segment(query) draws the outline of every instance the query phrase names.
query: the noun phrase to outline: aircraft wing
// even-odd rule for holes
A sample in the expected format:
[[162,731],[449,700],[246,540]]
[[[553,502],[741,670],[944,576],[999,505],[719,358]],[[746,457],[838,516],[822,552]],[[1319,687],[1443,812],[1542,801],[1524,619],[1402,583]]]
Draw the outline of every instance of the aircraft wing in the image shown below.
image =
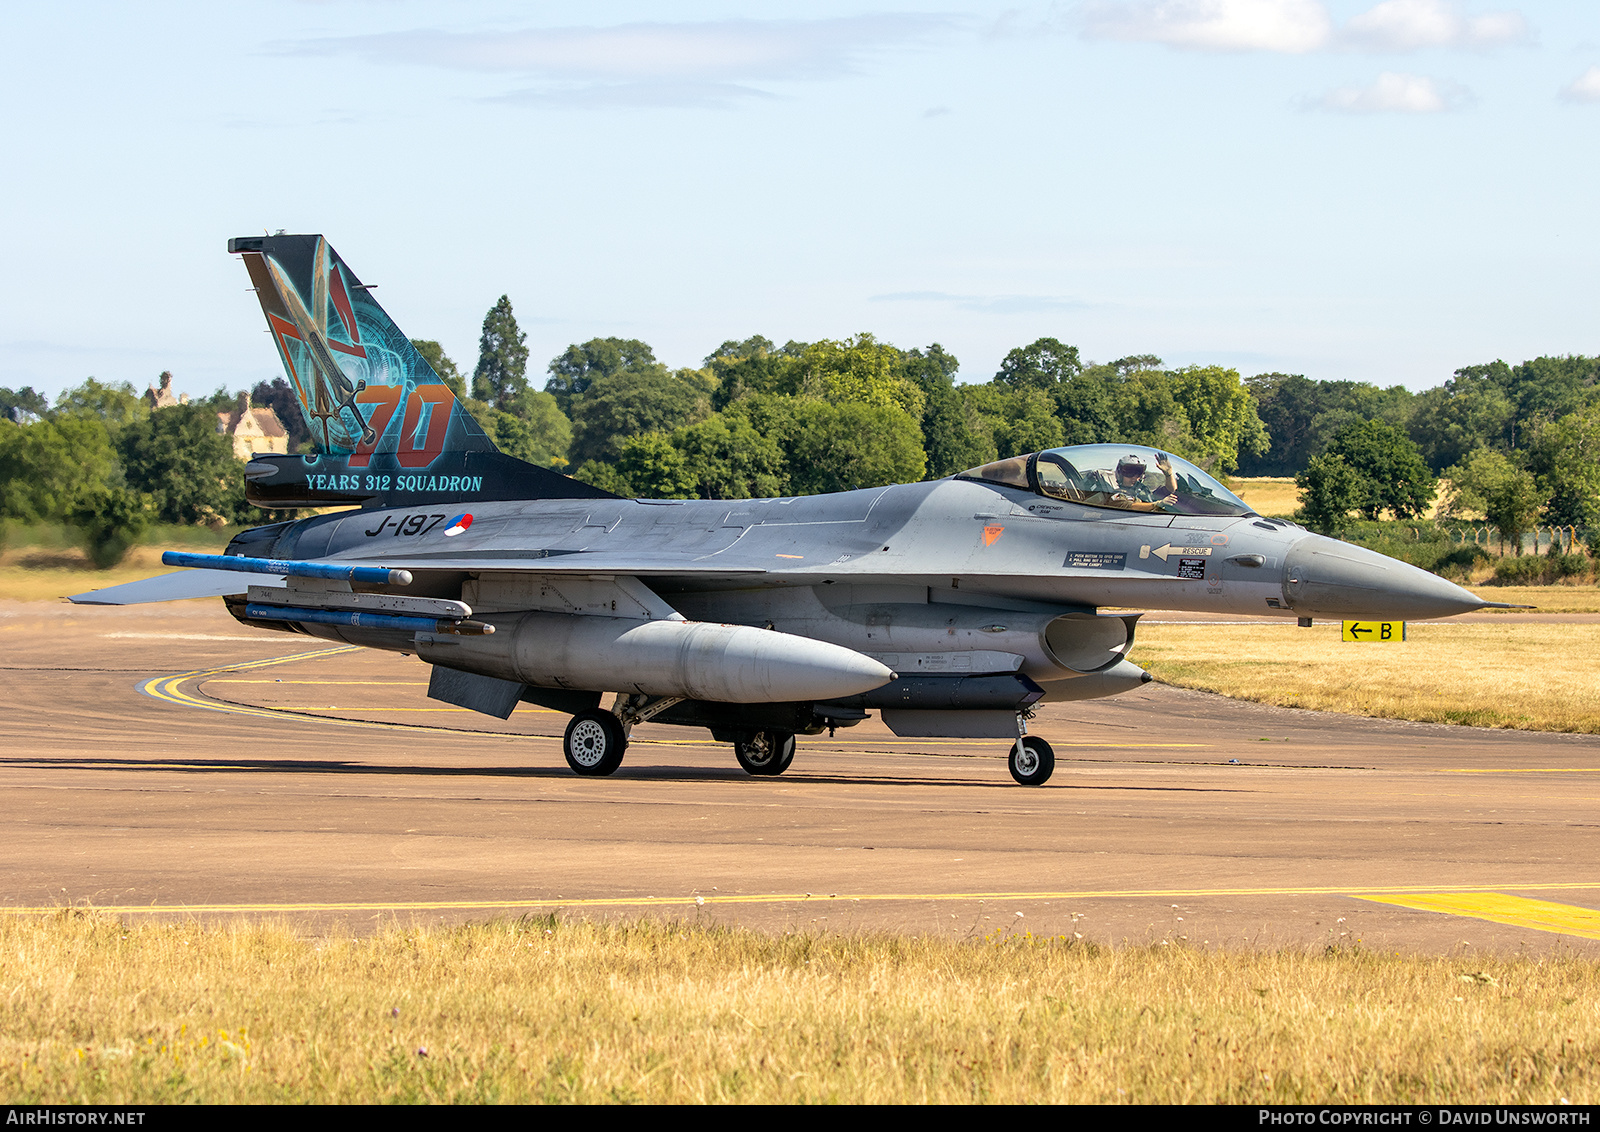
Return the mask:
[[86,605],[129,605],[241,594],[251,585],[283,587],[285,580],[279,575],[208,569],[189,569],[73,595],[68,598],[72,603]]
[[[488,571],[562,575],[693,576],[705,579],[734,578],[767,573],[759,568],[743,568],[688,561],[664,566],[657,558],[648,565],[642,558],[628,555],[571,553],[543,557],[523,552],[487,552],[434,557],[422,555],[377,559],[328,559],[313,563],[276,562],[277,570],[263,571],[198,567],[69,596],[69,602],[85,605],[129,605],[243,594],[252,586],[284,587],[286,576],[303,572],[293,567],[375,568],[381,570],[472,572]],[[212,558],[224,556],[190,556]]]

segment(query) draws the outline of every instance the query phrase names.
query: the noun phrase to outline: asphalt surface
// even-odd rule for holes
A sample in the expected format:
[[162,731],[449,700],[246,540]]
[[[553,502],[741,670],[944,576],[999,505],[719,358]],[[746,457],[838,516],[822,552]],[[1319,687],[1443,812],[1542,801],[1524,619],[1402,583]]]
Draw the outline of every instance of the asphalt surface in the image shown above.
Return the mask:
[[752,779],[704,731],[643,725],[614,777],[577,778],[559,749],[566,717],[524,706],[505,723],[426,699],[427,666],[416,660],[240,627],[214,601],[119,609],[0,601],[0,669],[6,688],[0,766],[9,801],[0,817],[0,913],[87,904],[137,915],[283,918],[313,930],[369,931],[386,924],[544,914],[673,917],[770,929],[893,930],[971,936],[1016,932],[1079,935],[1102,943],[1244,947],[1359,946],[1468,956],[1477,952],[1600,955],[1600,739],[1391,722],[1263,707],[1156,685],[1109,700],[1046,707],[1031,729],[1055,744],[1058,771],[1045,788],[1017,787],[1007,774],[1003,740],[898,740],[876,721],[801,741],[792,769],[779,779]]

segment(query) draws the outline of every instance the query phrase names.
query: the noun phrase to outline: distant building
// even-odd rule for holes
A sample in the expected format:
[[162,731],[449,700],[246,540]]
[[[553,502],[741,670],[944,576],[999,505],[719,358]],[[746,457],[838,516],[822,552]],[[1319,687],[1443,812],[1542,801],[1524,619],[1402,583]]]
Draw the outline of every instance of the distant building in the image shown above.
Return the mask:
[[147,388],[144,399],[151,409],[155,410],[182,404],[187,404],[189,400],[188,394],[174,395],[171,388],[173,377],[171,371],[163,371],[159,376],[159,388],[153,385]]
[[269,407],[252,408],[250,394],[242,391],[235,409],[218,413],[218,431],[232,440],[235,457],[246,462],[253,454],[288,454],[288,433],[273,409]]

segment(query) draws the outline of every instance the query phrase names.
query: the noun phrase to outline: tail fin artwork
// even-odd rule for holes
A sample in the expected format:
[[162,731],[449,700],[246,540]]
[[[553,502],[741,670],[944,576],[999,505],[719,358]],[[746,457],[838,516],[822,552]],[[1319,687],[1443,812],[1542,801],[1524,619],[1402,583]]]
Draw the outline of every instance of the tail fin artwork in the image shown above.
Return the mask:
[[318,454],[311,456],[258,456],[246,467],[247,497],[257,505],[278,508],[336,503],[417,504],[431,502],[530,498],[609,497],[609,493],[503,455],[321,234],[231,238],[227,250],[243,257],[290,384],[298,400]]

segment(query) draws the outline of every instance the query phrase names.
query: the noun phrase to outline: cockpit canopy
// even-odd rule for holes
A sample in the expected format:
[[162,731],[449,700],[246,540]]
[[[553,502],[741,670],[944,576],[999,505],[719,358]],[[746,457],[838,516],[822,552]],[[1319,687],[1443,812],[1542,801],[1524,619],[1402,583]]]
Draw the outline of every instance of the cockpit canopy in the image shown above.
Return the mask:
[[1156,449],[1132,445],[1097,444],[1063,447],[1001,460],[960,473],[956,478],[984,481],[1026,490],[1048,497],[1087,505],[1128,511],[1236,517],[1254,514],[1252,509],[1205,472],[1189,462]]

